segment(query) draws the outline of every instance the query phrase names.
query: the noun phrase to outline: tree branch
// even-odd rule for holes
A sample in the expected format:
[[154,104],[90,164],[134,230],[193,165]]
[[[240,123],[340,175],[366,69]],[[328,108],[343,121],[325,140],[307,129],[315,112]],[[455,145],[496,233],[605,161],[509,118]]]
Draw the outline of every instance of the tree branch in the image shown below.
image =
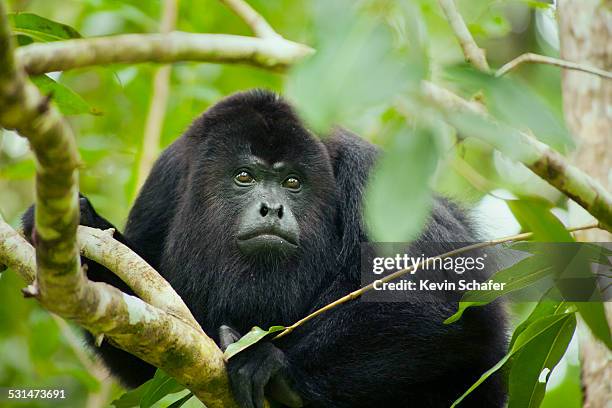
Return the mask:
[[[536,174],[580,205],[600,221],[603,228],[612,232],[612,195],[597,181],[577,168],[569,164],[565,158],[560,154],[526,133],[518,130],[513,130],[515,137],[510,141],[505,141],[516,144],[516,157]],[[485,72],[489,72],[489,67],[483,51],[478,47],[466,26],[454,3],[454,0],[438,0],[456,36],[460,42],[467,60],[479,70]],[[422,88],[424,97],[443,111],[450,123],[456,121],[456,112],[474,114],[491,119],[472,103],[466,101],[446,89],[437,86],[430,82],[424,81]],[[483,133],[477,136],[499,150],[505,151],[499,140]],[[512,66],[503,70],[511,63],[501,68],[501,74],[508,71]],[[583,70],[584,66],[574,64],[573,68]],[[551,61],[545,57],[538,56],[541,60]],[[526,62],[535,55],[531,53],[532,57],[524,57]],[[573,64],[565,61],[561,61],[564,65]],[[558,65],[560,60],[551,59]]]
[[[156,366],[164,369],[210,407],[236,407],[230,392],[222,352],[200,329],[153,306],[136,297],[130,296],[107,284],[87,281],[82,273],[84,282],[74,299],[67,299],[68,295],[61,299],[55,299],[55,303],[67,303],[76,306],[62,313],[62,317],[68,317],[95,335],[102,334],[115,345]],[[138,256],[110,237],[107,232],[80,226],[79,236],[86,239],[84,243],[85,255],[106,266],[115,265],[110,269],[119,274],[130,285],[146,287],[143,293],[169,299],[169,295],[165,288],[158,286],[160,282],[151,279],[151,272],[158,274],[149,266],[143,267]],[[22,276],[27,283],[33,283],[36,275],[36,266],[33,247],[4,221],[0,218],[0,259]],[[134,284],[139,278],[143,282]],[[73,294],[72,288],[66,288]],[[54,308],[44,305],[49,310]]]
[[0,214],[0,258],[1,262],[19,274],[26,283],[30,284],[34,282],[36,276],[35,267],[35,259],[36,255],[33,248],[22,236],[3,220]]
[[502,76],[524,63],[537,63],[556,66],[562,68],[580,71],[602,77],[608,79],[612,79],[612,72],[610,72],[583,64],[580,64],[569,61],[531,53],[525,53],[512,60],[504,65],[496,71],[495,76],[498,77]]
[[[4,2],[0,1],[0,104],[0,125],[17,131],[28,138],[37,160],[37,181],[35,222],[37,234],[36,262],[34,266],[33,248],[4,222],[0,220],[0,255],[4,263],[16,269],[29,281],[36,276],[35,284],[28,289],[27,293],[36,297],[45,308],[63,317],[73,320],[96,336],[103,334],[115,345],[156,366],[164,369],[210,407],[236,407],[230,391],[222,351],[201,330],[135,297],[127,295],[107,284],[89,281],[80,269],[76,235],[79,213],[77,183],[78,154],[70,129],[54,106],[27,79],[23,70],[15,62]],[[166,288],[153,286],[153,290],[168,295]]]
[[[599,220],[602,228],[612,232],[612,196],[601,184],[579,169],[569,164],[563,156],[546,145],[524,132],[517,130],[513,130],[513,140],[505,140],[503,144],[513,144],[517,153],[517,159],[524,164],[540,177],[572,199]],[[451,124],[457,124],[458,114],[466,114],[476,115],[491,120],[478,106],[465,100],[449,91],[425,80],[422,87],[422,92],[425,99],[441,111]],[[477,135],[470,135],[481,139],[501,151],[507,150],[494,135],[487,136],[487,132],[482,132]]]
[[[442,254],[425,259],[421,265],[414,266],[410,266],[390,274],[378,280],[348,294],[318,309],[286,328],[274,337],[274,339],[282,338],[290,333],[300,326],[317,316],[344,303],[351,301],[374,289],[375,283],[379,282],[384,283],[392,281],[418,269],[427,269],[435,260],[449,258],[466,252],[489,247],[508,242],[524,241],[534,237],[532,232],[523,233],[498,239],[473,244],[452,250]],[[567,229],[569,232],[573,232],[597,228],[600,226],[596,223]]]
[[61,315],[75,307],[74,296],[83,291],[83,279],[80,273],[78,251],[76,243],[76,230],[79,218],[77,180],[78,154],[71,129],[63,119],[48,97],[42,96],[34,85],[30,83],[22,69],[14,62],[12,41],[6,16],[4,2],[0,2],[0,86],[0,125],[9,129],[14,129],[28,139],[36,158],[36,198],[37,204],[35,218],[38,243],[36,253],[38,273],[37,282],[41,289],[40,301],[52,311]]
[[199,325],[180,296],[174,290],[170,284],[154,269],[144,260],[126,246],[114,239],[112,230],[105,231],[84,226],[79,226],[77,235],[79,246],[83,255],[109,269],[131,288],[140,299],[167,312],[172,315],[182,319],[196,329],[201,330]]
[[242,0],[219,0],[229,8],[249,26],[254,35],[261,38],[282,38],[267,22],[262,16],[247,3]]
[[455,0],[439,0],[439,4],[445,14],[446,18],[461,46],[466,60],[477,68],[482,71],[489,71],[489,66],[486,59],[484,51],[478,47],[458,10],[454,1]]
[[191,61],[225,63],[242,63],[274,70],[282,70],[314,52],[310,47],[280,38],[259,38],[222,34],[199,34],[179,32],[174,32],[167,34],[128,34],[112,36],[41,43],[35,43],[19,48],[16,53],[18,59],[28,73],[34,75],[55,71],[62,71],[91,66],[121,63],[139,63],[148,62],[169,63],[181,61]]

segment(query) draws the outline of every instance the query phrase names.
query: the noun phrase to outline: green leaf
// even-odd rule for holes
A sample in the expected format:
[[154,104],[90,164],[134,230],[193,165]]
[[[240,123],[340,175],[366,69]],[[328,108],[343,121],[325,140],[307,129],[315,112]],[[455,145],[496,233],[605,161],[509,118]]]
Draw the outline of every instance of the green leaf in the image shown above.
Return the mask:
[[75,115],[87,113],[98,115],[100,113],[89,105],[82,97],[64,85],[55,81],[46,75],[37,76],[31,77],[32,82],[36,85],[43,94],[50,95],[52,99],[57,105],[60,111],[65,115]]
[[186,388],[181,385],[173,378],[169,376],[163,371],[158,369],[152,379],[132,390],[125,393],[111,403],[116,408],[131,408],[133,407],[148,408],[167,395],[176,393]]
[[395,45],[391,30],[384,22],[358,10],[356,3],[349,0],[318,0],[312,2],[315,16],[315,42],[316,54],[293,67],[288,78],[286,94],[293,100],[304,119],[316,133],[325,134],[332,125],[343,124],[362,116],[367,109],[392,102],[394,97],[411,86],[415,87],[427,71],[421,38],[416,37],[425,30],[418,30],[420,21],[417,15],[418,9],[414,8],[406,35],[413,37],[411,53],[401,52]]
[[233,343],[228,346],[224,353],[224,357],[226,361],[233,357],[233,356],[237,354],[260,341],[270,334],[284,330],[285,330],[285,326],[271,326],[268,330],[264,330],[256,326],[255,325],[248,333],[242,337],[237,341]]
[[540,255],[532,255],[516,263],[511,266],[496,273],[490,278],[493,282],[506,283],[503,290],[479,291],[469,291],[464,294],[459,304],[457,312],[444,321],[445,324],[452,323],[460,319],[466,309],[473,306],[480,306],[485,305],[506,294],[513,292],[531,285],[552,273],[554,269],[549,257]]
[[13,32],[19,36],[25,36],[30,38],[35,41],[42,42],[47,42],[64,40],[74,38],[81,38],[81,35],[73,28],[67,25],[50,20],[32,13],[10,13],[8,16],[9,22],[13,28]]
[[531,163],[538,159],[538,155],[530,148],[522,143],[516,143],[522,139],[521,132],[517,129],[503,123],[473,112],[461,112],[448,114],[446,119],[450,125],[456,128],[460,135],[475,137],[494,147],[510,159],[520,162],[527,163]]
[[561,324],[549,330],[544,331],[527,344],[517,353],[512,362],[509,379],[509,397],[508,408],[538,408],[544,396],[549,375],[565,353],[573,335],[576,325],[576,319],[574,314],[569,314],[567,319],[563,320]]
[[511,349],[519,335],[531,324],[535,321],[541,318],[565,312],[567,309],[568,304],[566,302],[558,300],[560,295],[557,288],[553,287],[544,295],[536,305],[528,317],[515,328],[508,348]]
[[468,390],[451,405],[451,408],[453,408],[456,406],[466,397],[481,384],[488,378],[502,367],[508,361],[511,356],[512,355],[508,354],[497,363],[490,369],[483,374]]
[[116,408],[128,408],[139,407],[141,398],[148,388],[152,380],[149,380],[138,387],[122,394],[119,398],[111,402],[111,405]]
[[176,401],[167,407],[169,408],[179,408],[181,407],[194,396],[193,393],[188,393],[188,394]]
[[533,232],[536,240],[547,242],[574,242],[573,238],[558,218],[552,214],[550,210],[551,206],[544,201],[536,200],[520,199],[522,200],[507,200],[506,203],[518,221],[525,230]]
[[603,302],[599,301],[600,302],[572,302],[577,307],[578,311],[590,329],[594,336],[604,343],[608,348],[612,350],[612,339],[610,329],[607,319]]
[[404,125],[394,136],[390,145],[373,170],[366,190],[364,212],[366,221],[374,241],[387,242],[405,242],[415,237],[421,230],[425,224],[431,209],[432,201],[430,181],[437,167],[438,155],[433,132],[428,128],[418,128],[410,131]]
[[140,408],[148,408],[167,395],[175,393],[186,388],[180,384],[173,378],[160,369],[158,369],[155,374],[153,379],[150,382],[140,401]]
[[551,256],[559,265],[560,272],[557,285],[566,299],[572,300],[578,311],[594,335],[608,347],[612,350],[612,338],[609,325],[606,316],[600,282],[591,270],[594,262],[599,264],[599,271],[607,275],[611,269],[611,264],[609,259],[610,251],[603,246],[592,243],[581,243],[577,245],[571,245],[556,252]]
[[[533,90],[515,78],[504,77],[498,78],[490,74],[480,72],[467,65],[461,65],[448,68],[446,73],[450,81],[459,86],[467,97],[480,92],[484,93],[485,103],[493,116],[498,120],[516,129],[530,129],[537,138],[548,145],[562,152],[574,146],[573,140],[563,120],[555,114],[547,103]],[[499,135],[490,135],[495,138]]]
[[536,341],[542,336],[547,337],[552,334],[567,330],[568,321],[572,321],[575,327],[575,316],[572,312],[558,315],[548,316],[539,319],[530,324],[517,338],[513,346],[505,356],[501,360],[485,373],[460,397],[452,404],[451,408],[455,407],[475,389],[494,373],[507,363],[509,359],[521,350]]

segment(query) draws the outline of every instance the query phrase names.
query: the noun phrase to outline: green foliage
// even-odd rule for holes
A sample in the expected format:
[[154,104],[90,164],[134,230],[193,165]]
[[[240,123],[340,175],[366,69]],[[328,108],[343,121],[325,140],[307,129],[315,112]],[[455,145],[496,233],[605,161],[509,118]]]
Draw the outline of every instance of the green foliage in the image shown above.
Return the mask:
[[[517,352],[513,359],[509,379],[509,395],[508,408],[530,408],[539,407],[544,395],[550,373],[558,363],[565,352],[574,333],[576,323],[575,314],[567,314],[567,319],[563,319],[561,325],[547,330],[543,329],[541,333]],[[534,326],[538,326],[547,318],[543,318],[534,322],[523,331],[524,334]],[[518,335],[515,345],[521,340],[521,335]]]
[[438,157],[434,135],[429,128],[420,128],[410,129],[404,125],[399,128],[391,141],[385,154],[377,164],[371,176],[371,180],[367,188],[364,210],[365,218],[371,234],[374,240],[385,242],[402,242],[412,239],[420,232],[426,221],[432,205],[432,199],[430,181],[435,171]]
[[48,95],[55,103],[63,115],[75,115],[87,113],[94,114],[101,114],[93,108],[78,94],[61,83],[55,81],[46,75],[30,77],[32,81],[44,95]]
[[188,393],[188,394],[172,403],[172,404],[167,407],[169,408],[179,408],[186,404],[193,396],[193,394],[192,393]]
[[531,7],[537,9],[550,9],[554,7],[555,6],[551,3],[545,1],[531,0],[520,0],[525,3]]
[[[611,264],[609,258],[612,252],[602,246],[590,244],[556,246],[532,244],[524,242],[508,245],[507,248],[530,253],[527,257],[496,273],[490,278],[494,282],[506,282],[504,290],[494,291],[469,291],[464,294],[459,304],[457,312],[445,320],[446,324],[456,322],[469,307],[485,305],[507,294],[526,288],[539,282],[544,284],[548,294],[558,293],[557,299],[568,299],[577,309],[595,336],[611,349],[610,329],[606,319],[601,293],[596,276],[591,272],[591,265],[595,264],[598,268],[609,271]],[[555,278],[546,281],[547,277]]]
[[516,341],[517,337],[531,324],[535,321],[546,316],[554,315],[568,311],[568,303],[554,299],[558,299],[558,290],[555,288],[551,288],[540,300],[533,309],[529,316],[515,328],[508,348],[511,349]]
[[[464,294],[459,304],[457,312],[445,320],[445,324],[453,323],[460,319],[466,309],[470,307],[486,305],[504,295],[524,288],[533,284],[554,272],[549,256],[541,255],[531,255],[517,262],[511,266],[496,273],[490,278],[493,282],[505,282],[506,284],[503,290],[479,291],[469,291]],[[507,247],[512,248],[512,246]]]
[[74,38],[80,38],[81,36],[75,29],[67,25],[56,22],[32,13],[13,13],[8,15],[9,21],[13,28],[13,32],[18,36],[18,41],[20,45],[25,45],[32,42],[46,42],[64,40]]
[[[584,251],[578,254],[571,260],[564,258],[570,266],[573,262],[581,262],[584,266],[571,269],[579,274],[573,274],[572,278],[591,282],[592,292],[595,297],[592,302],[572,302],[595,336],[601,340],[608,348],[612,349],[612,339],[610,333],[610,328],[607,321],[603,303],[595,276],[591,274],[589,265],[591,261],[597,262],[601,270],[610,271],[609,251],[603,246],[585,245]],[[508,205],[520,223],[528,230],[534,232],[534,237],[545,242],[573,242],[574,240],[561,223],[550,211],[549,207],[546,203],[522,200],[508,201]]]
[[550,212],[551,205],[541,200],[535,200],[524,199],[520,200],[510,200],[505,201],[525,231],[533,232],[534,236],[534,240],[545,242],[574,242],[573,238],[559,219]]
[[600,301],[588,302],[572,302],[577,307],[578,311],[594,335],[608,347],[608,349],[612,350],[612,340],[609,326],[607,320],[603,301],[599,300]]
[[[285,76],[243,66],[187,63],[173,64],[169,98],[161,132],[161,148],[174,141],[196,116],[224,95],[254,87],[268,88],[288,94],[311,129],[324,136],[332,125],[343,125],[383,147],[387,153],[377,166],[368,185],[365,206],[367,224],[374,240],[405,241],[419,233],[431,208],[430,186],[466,201],[475,201],[501,187],[520,199],[506,202],[524,231],[533,231],[535,241],[568,242],[573,241],[551,209],[564,209],[566,200],[550,193],[532,178],[516,182],[522,166],[500,168],[495,154],[514,160],[530,158],[522,146],[515,143],[518,130],[530,129],[537,138],[565,154],[573,144],[561,117],[560,73],[556,67],[526,66],[500,79],[463,66],[463,55],[435,0],[366,0],[360,1],[248,0],[284,37],[311,45],[318,52]],[[50,96],[74,128],[84,166],[80,172],[80,190],[88,195],[99,212],[121,227],[136,194],[135,182],[156,64],[82,69],[33,79],[42,92]],[[80,362],[62,332],[48,314],[18,293],[23,284],[10,270],[0,275],[0,386],[64,387],[72,391],[65,406],[85,406],[87,398],[100,397],[108,403],[118,396],[118,386],[101,396],[101,383]],[[574,311],[579,313],[595,335],[610,347],[610,331],[601,302],[567,302],[562,287],[553,287],[514,330],[509,354],[486,374],[482,380],[506,364],[509,368],[510,406],[539,406],[546,384],[538,381],[544,368],[553,369],[574,331]],[[29,1],[9,0],[11,26],[20,45],[99,35],[158,31],[162,3],[135,0]],[[539,36],[542,29],[527,8],[549,9],[550,3],[526,0],[509,3],[492,0],[458,0],[457,5],[480,46],[485,48],[491,66],[500,66],[522,52],[550,53]],[[34,160],[21,150],[18,136],[4,131],[0,136],[0,212],[16,226],[19,215],[33,201]],[[244,23],[216,0],[180,0],[177,28],[184,31],[250,34]],[[416,96],[421,78],[432,78],[486,104],[492,119],[460,114],[445,119]],[[153,380],[115,400],[116,407],[152,406],[196,406],[199,402],[160,371]],[[550,261],[546,254],[527,252],[527,258],[493,279],[511,279],[506,294],[548,282]],[[595,261],[604,275],[610,271],[605,251],[591,249],[582,254],[560,254],[551,266],[559,272],[587,272],[579,266]],[[573,377],[551,392],[549,406],[580,406],[578,367],[573,366]],[[226,359],[283,328],[274,326],[267,331],[256,328],[226,350]],[[458,319],[467,308],[489,303],[500,294],[487,293],[480,296],[468,293],[448,322]],[[579,274],[567,282],[586,282],[586,289],[595,289],[593,276]],[[477,136],[499,149],[474,139],[460,141],[451,136],[448,124],[456,129],[458,136]],[[495,225],[499,215],[488,213],[482,218]],[[455,161],[466,164],[459,173]],[[509,30],[523,24],[521,33]],[[34,400],[31,407],[44,406]]]
[[527,86],[517,79],[504,77],[498,78],[492,75],[486,74],[464,65],[447,67],[446,74],[448,79],[458,86],[467,98],[480,92],[484,97],[484,101],[489,111],[501,122],[518,129],[529,129],[538,139],[556,149],[563,152],[574,145],[570,134],[563,121],[557,117],[547,103]]
[[[387,104],[400,94],[416,84],[425,74],[423,50],[419,48],[421,38],[410,32],[414,53],[408,57],[419,62],[415,64],[408,64],[409,60],[394,47],[393,38],[390,28],[371,16],[358,12],[353,2],[346,0],[331,1],[319,0],[314,2],[316,49],[316,54],[291,70],[287,85],[287,93],[296,103],[299,110],[310,126],[320,134],[326,134],[330,126],[347,123],[347,119],[363,114],[362,112],[382,104]],[[417,15],[412,15],[408,27],[419,27]]]
[[[532,369],[543,365],[551,371],[558,362],[557,355],[558,357],[561,349],[564,352],[575,329],[576,322],[574,313],[564,313],[562,314],[542,317],[534,321],[519,334],[510,350],[498,363],[485,373],[460,397],[454,402],[451,408],[455,407],[468,395],[488,378],[506,364],[515,355],[527,349],[525,356],[533,356],[535,350],[546,349],[545,345],[549,344],[548,351],[543,361],[533,360],[533,364],[529,366]],[[519,380],[517,386],[522,387],[516,392],[521,393],[525,392],[526,387],[532,387],[534,397],[539,397],[539,389],[537,385],[541,370],[536,377],[527,379]],[[517,399],[523,397],[518,394]],[[539,405],[529,405],[530,407]],[[511,399],[513,394],[511,390]]]
[[225,351],[224,356],[225,360],[228,360],[237,354],[267,337],[268,335],[285,330],[285,327],[281,326],[271,326],[268,330],[264,330],[256,326],[255,325],[248,333],[242,337],[237,341],[229,345]]
[[[167,374],[163,371],[158,369],[152,379],[146,382],[135,389],[125,393],[118,399],[112,402],[114,408],[129,408],[133,407],[150,408],[157,402],[168,395],[178,393],[186,388],[181,385],[172,377]],[[182,406],[189,398],[184,397],[175,402],[183,401],[177,407]]]

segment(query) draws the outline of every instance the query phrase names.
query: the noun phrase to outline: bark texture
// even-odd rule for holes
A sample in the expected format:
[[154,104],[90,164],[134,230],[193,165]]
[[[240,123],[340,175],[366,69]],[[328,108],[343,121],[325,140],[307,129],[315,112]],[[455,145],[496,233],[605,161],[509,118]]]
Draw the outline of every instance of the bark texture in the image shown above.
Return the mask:
[[[562,80],[565,118],[570,129],[576,137],[578,147],[573,160],[591,176],[595,178],[609,190],[612,186],[612,81],[598,76],[576,71],[564,70]],[[561,0],[559,4],[559,20],[561,47],[561,57],[566,60],[588,64],[594,67],[608,71],[612,70],[612,0]],[[612,353],[585,330],[585,334],[581,339],[582,381],[584,393],[584,406],[588,408],[606,407],[612,400]],[[586,231],[581,235],[585,241],[611,241],[612,235],[605,231]],[[612,303],[606,303],[608,322],[612,325]]]

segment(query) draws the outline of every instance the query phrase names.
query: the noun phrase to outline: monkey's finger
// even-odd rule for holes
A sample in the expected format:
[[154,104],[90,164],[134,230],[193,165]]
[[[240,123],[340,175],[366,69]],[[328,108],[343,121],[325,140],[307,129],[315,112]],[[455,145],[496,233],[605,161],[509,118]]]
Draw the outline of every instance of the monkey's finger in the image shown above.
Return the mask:
[[241,338],[240,334],[235,330],[229,326],[225,325],[221,325],[219,329],[219,337],[220,347],[224,352],[229,345],[235,342]]

